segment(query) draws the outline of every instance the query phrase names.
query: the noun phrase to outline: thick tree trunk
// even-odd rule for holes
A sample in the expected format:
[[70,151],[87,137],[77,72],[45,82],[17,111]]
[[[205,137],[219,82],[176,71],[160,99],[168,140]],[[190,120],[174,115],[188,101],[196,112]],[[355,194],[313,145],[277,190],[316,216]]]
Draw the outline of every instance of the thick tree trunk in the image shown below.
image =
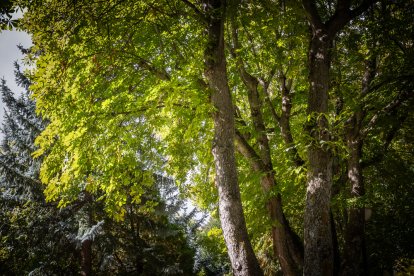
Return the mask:
[[205,76],[211,89],[211,100],[216,110],[213,116],[214,124],[214,138],[212,152],[214,157],[216,173],[216,177],[215,181],[218,189],[219,199],[219,208],[221,224],[234,275],[263,275],[251,245],[248,235],[243,211],[238,183],[234,149],[235,128],[233,106],[227,78],[224,50],[224,25],[225,1],[213,0],[205,2],[209,14],[208,37],[207,47],[205,51]]
[[[302,273],[303,261],[303,250],[301,242],[299,238],[292,230],[283,212],[281,196],[279,194],[270,198],[267,203],[267,207],[272,223],[272,228],[273,250],[279,261],[284,275],[299,275]],[[265,191],[270,192],[275,185],[273,173],[269,173],[262,178],[261,181]]]
[[309,134],[312,139],[308,152],[309,165],[304,226],[305,253],[304,264],[304,275],[333,275],[334,254],[331,230],[330,215],[329,217],[332,182],[332,155],[328,148],[323,145],[330,141],[329,126],[326,116],[328,112],[328,99],[330,62],[330,53],[335,35],[351,20],[368,9],[376,1],[368,0],[363,0],[360,5],[351,10],[351,0],[345,0],[337,1],[334,14],[327,20],[323,21],[318,10],[317,1],[303,0],[302,3],[312,29],[312,37],[309,52],[309,78],[310,88],[308,102],[308,113],[311,119],[308,129]]
[[308,150],[308,156],[309,162],[305,212],[304,225],[304,275],[333,275],[333,248],[330,217],[330,205],[332,181],[332,156],[329,150],[322,143],[330,141],[329,128],[329,124],[326,117],[328,110],[328,97],[329,81],[330,59],[329,53],[331,42],[328,38],[327,34],[321,29],[314,28],[309,53],[309,67],[310,71],[309,76],[310,88],[308,100],[308,113],[312,119],[308,127],[308,131],[312,140],[311,144]]
[[331,224],[332,240],[333,244],[334,256],[334,262],[333,275],[339,275],[341,267],[340,258],[340,254],[338,240],[336,228],[334,218],[332,212],[330,214]]
[[[272,228],[273,250],[279,261],[283,272],[286,275],[296,275],[301,274],[303,263],[303,248],[299,237],[291,229],[287,220],[284,216],[280,194],[275,195],[277,196],[271,196],[268,200],[266,204],[272,223]],[[275,184],[274,173],[272,169],[266,169],[267,167],[260,156],[256,152],[247,142],[241,134],[237,131],[236,139],[236,143],[238,150],[250,163],[254,171],[264,173],[260,181],[263,189],[266,193],[270,193],[274,188]]]

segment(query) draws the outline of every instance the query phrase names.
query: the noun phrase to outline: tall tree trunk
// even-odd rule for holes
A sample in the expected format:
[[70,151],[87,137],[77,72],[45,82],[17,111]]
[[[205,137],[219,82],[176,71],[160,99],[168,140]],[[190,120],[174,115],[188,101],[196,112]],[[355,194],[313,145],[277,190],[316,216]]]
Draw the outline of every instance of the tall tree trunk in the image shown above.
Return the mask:
[[248,235],[241,200],[240,192],[238,184],[234,147],[235,130],[233,106],[227,78],[225,57],[224,50],[224,37],[225,1],[215,0],[208,0],[204,2],[208,10],[209,17],[209,21],[207,30],[208,34],[208,39],[205,54],[205,76],[211,91],[211,100],[216,110],[213,116],[214,126],[214,138],[212,152],[214,157],[216,173],[215,181],[218,189],[219,199],[219,208],[221,224],[234,275],[263,275],[253,250]]
[[319,13],[316,1],[312,0],[301,0],[311,26],[312,34],[308,55],[309,61],[309,79],[310,89],[308,99],[308,113],[311,119],[308,129],[312,141],[308,151],[309,162],[304,227],[305,256],[304,261],[304,275],[333,275],[334,254],[331,230],[330,215],[329,217],[332,182],[332,164],[333,159],[330,151],[323,144],[330,141],[329,124],[326,117],[328,113],[328,98],[330,65],[331,61],[330,56],[332,49],[332,43],[337,33],[352,19],[366,11],[376,0],[362,0],[360,5],[351,10],[351,0],[337,0],[335,7],[335,11],[331,17],[324,22]]
[[92,275],[92,240],[86,240],[82,242],[81,247],[81,273],[79,273],[83,276],[88,276]]
[[[273,250],[279,261],[284,275],[299,275],[302,273],[303,259],[303,250],[301,242],[298,236],[292,230],[283,212],[281,196],[282,195],[278,194],[269,198],[266,204],[272,223],[272,228]],[[271,171],[269,172],[261,178],[261,183],[264,190],[269,193],[274,189],[275,185],[274,173]]]
[[[269,198],[266,204],[272,223],[272,230],[273,250],[279,261],[283,272],[286,275],[297,275],[301,274],[303,263],[303,248],[299,237],[292,230],[283,212],[281,196],[278,194]],[[260,180],[263,189],[266,193],[270,193],[276,184],[274,177],[274,173],[272,169],[266,169],[267,167],[261,158],[251,146],[246,141],[241,133],[237,131],[236,140],[236,144],[239,151],[250,163],[254,171],[264,173]]]
[[[281,195],[277,194],[269,198],[266,204],[272,223],[272,228],[273,250],[279,261],[284,275],[300,275],[302,271],[303,261],[303,249],[299,237],[292,231],[283,211]],[[265,164],[264,169],[268,169],[261,172],[266,174],[261,179],[261,184],[264,190],[267,194],[271,193],[276,185],[273,169],[270,159],[268,160],[271,163]]]
[[[348,211],[348,219],[345,230],[345,242],[341,275],[365,275],[366,269],[365,242],[364,231],[365,225],[364,208],[361,206],[351,206]],[[361,197],[365,194],[362,171],[360,162],[362,155],[362,141],[360,140],[352,134],[349,134],[347,141],[349,151],[348,166],[348,177],[351,188],[351,197],[357,199]]]
[[[252,148],[240,132],[237,132],[236,141],[238,150],[248,160],[255,171],[263,174],[260,180],[263,191],[268,195],[272,193],[276,184],[273,166],[271,156],[271,150],[262,113],[263,109],[262,104],[263,104],[258,91],[259,80],[248,72],[245,68],[243,60],[237,53],[240,48],[239,44],[237,27],[236,22],[233,17],[232,26],[232,32],[233,44],[232,55],[236,59],[240,76],[247,89],[247,92],[251,119],[253,124],[255,137],[258,144],[258,151]],[[284,275],[298,275],[302,273],[303,261],[303,247],[299,237],[292,231],[283,211],[281,196],[277,194],[268,197],[266,204],[272,223],[272,230],[273,252],[278,259]],[[277,118],[283,133],[288,133],[285,136],[290,138],[288,144],[293,146],[293,138],[290,132],[289,118],[291,107],[289,91],[284,78],[282,85],[284,92],[282,119]],[[294,158],[301,158],[295,155]]]
[[[365,210],[363,206],[351,206],[348,211],[348,220],[345,227],[345,240],[343,260],[341,267],[341,275],[367,275],[368,271],[365,250]],[[365,192],[361,162],[362,156],[363,139],[361,136],[361,130],[362,124],[365,114],[363,107],[361,105],[348,122],[346,135],[347,145],[349,151],[348,166],[348,179],[351,190],[351,198],[357,199],[363,196]],[[365,68],[360,95],[361,99],[369,92],[369,86],[375,76],[376,70],[376,57],[374,56],[366,61]]]
[[332,157],[331,152],[321,143],[330,141],[329,128],[329,124],[326,117],[328,110],[328,94],[329,84],[330,54],[331,42],[326,34],[322,29],[314,28],[309,51],[309,67],[310,71],[309,75],[310,89],[308,99],[308,113],[312,119],[308,129],[312,141],[308,151],[309,164],[306,197],[306,202],[304,224],[304,275],[333,275],[333,249],[330,216],[330,205],[332,181]]
[[298,236],[292,230],[283,212],[281,197],[279,194],[270,198],[267,203],[268,210],[272,221],[273,221],[272,229],[273,247],[274,252],[276,253],[284,275],[299,275],[302,273],[303,261],[303,250],[301,242]]
[[[91,206],[92,196],[87,192],[83,192],[84,200],[83,205],[81,208],[78,215],[79,219],[79,231],[78,236],[84,236],[85,232],[87,232],[92,226],[92,213]],[[90,238],[82,237],[81,240],[81,270],[80,274],[83,276],[88,276],[92,275],[92,241]]]
[[[237,138],[239,151],[247,158],[252,165],[253,169],[263,174],[260,180],[262,188],[267,195],[273,191],[276,184],[271,156],[271,151],[266,133],[266,130],[262,115],[262,104],[258,90],[258,81],[245,70],[243,64],[239,61],[239,71],[248,91],[248,99],[252,121],[256,135],[256,139],[259,145],[258,153],[245,141],[241,135]],[[272,230],[273,250],[278,259],[281,266],[282,270],[285,275],[298,275],[302,273],[303,259],[303,248],[299,238],[291,229],[283,211],[281,196],[278,194],[269,197],[266,204],[272,223]]]
[[[304,259],[303,252],[303,245],[299,237],[293,231],[290,226],[288,221],[285,216],[283,210],[281,194],[270,197],[268,203],[271,220],[278,223],[272,225],[273,243],[274,250],[278,257],[284,275],[298,275],[302,274],[303,264]],[[297,167],[303,165],[303,161],[300,157],[294,143],[290,127],[291,97],[290,90],[291,84],[287,85],[285,75],[282,78],[282,113],[279,122],[282,136],[285,142],[290,149],[291,158]],[[259,129],[266,143],[260,145],[268,150],[261,153],[262,157],[265,161],[265,172],[271,172],[262,178],[262,185],[267,192],[271,192],[276,184],[273,171],[273,167],[270,154],[270,149],[264,123],[260,116],[261,122]],[[260,100],[257,92],[257,101]]]

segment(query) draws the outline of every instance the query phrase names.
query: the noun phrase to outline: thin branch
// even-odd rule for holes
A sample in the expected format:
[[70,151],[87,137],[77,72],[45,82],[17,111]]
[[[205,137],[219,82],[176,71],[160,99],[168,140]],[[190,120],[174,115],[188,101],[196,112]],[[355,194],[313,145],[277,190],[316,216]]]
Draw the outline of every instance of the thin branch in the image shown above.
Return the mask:
[[232,55],[236,60],[238,68],[238,70],[243,82],[250,91],[257,89],[257,86],[259,82],[256,77],[254,77],[250,74],[247,71],[245,67],[244,62],[240,55],[236,54],[240,47],[238,36],[238,30],[236,26],[235,27],[236,23],[233,21],[231,25],[232,43],[233,41]]
[[269,77],[270,78],[266,81],[262,79],[259,79],[259,83],[260,83],[263,89],[265,96],[265,101],[269,108],[271,112],[271,114],[275,124],[277,124],[280,128],[280,117],[277,113],[271,101],[269,91],[268,91],[270,83],[276,73],[276,65],[271,71]]
[[365,138],[368,133],[373,129],[378,122],[381,116],[388,114],[389,114],[394,111],[398,108],[405,102],[411,98],[413,97],[413,92],[404,91],[399,94],[397,98],[392,101],[383,108],[376,113],[367,124],[366,127],[361,130],[361,139]]
[[295,165],[299,167],[303,165],[305,162],[300,156],[297,149],[291,132],[290,123],[292,103],[291,104],[292,98],[291,88],[292,84],[292,79],[286,80],[286,76],[282,74],[281,79],[282,101],[282,112],[279,125],[280,125],[282,136],[286,144],[289,149],[290,156]]
[[194,11],[203,22],[208,23],[209,21],[206,15],[201,11],[191,2],[187,0],[181,0],[182,2]]
[[143,68],[146,69],[151,72],[161,80],[170,81],[171,79],[170,75],[164,70],[161,70],[157,68],[151,64],[146,60],[140,57],[138,57],[138,65]]
[[387,132],[389,133],[384,134],[384,142],[382,146],[381,145],[381,150],[377,150],[375,154],[368,160],[364,160],[361,164],[362,168],[365,168],[373,165],[382,161],[388,151],[389,148],[392,142],[396,136],[398,132],[409,117],[409,110],[407,110],[402,114],[395,120],[395,124],[391,126],[391,129]]
[[236,129],[235,142],[236,140],[236,149],[247,159],[254,170],[258,172],[262,172],[266,171],[265,169],[265,165],[257,153],[249,144],[244,138],[242,134]]
[[[235,119],[235,123],[240,125],[245,128],[247,127],[247,123],[245,121],[242,117],[242,114],[238,106],[236,105],[234,105],[235,114],[234,112]],[[247,134],[241,134],[245,140],[249,140],[251,138],[251,134],[249,133],[245,133]],[[237,129],[237,126],[236,127]]]

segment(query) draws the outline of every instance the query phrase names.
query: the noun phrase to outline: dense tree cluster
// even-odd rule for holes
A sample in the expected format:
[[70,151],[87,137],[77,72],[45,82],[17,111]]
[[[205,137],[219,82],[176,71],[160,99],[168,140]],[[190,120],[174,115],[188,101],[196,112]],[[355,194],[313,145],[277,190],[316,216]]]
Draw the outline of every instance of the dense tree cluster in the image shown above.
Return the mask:
[[[195,250],[190,241],[190,236],[196,239],[192,229],[197,226],[193,212],[184,212],[184,201],[179,198],[178,190],[171,179],[158,175],[154,175],[154,185],[145,188],[145,194],[138,203],[128,199],[124,207],[125,217],[122,222],[117,221],[103,212],[103,206],[97,197],[83,191],[78,196],[77,200],[64,208],[59,209],[55,203],[47,203],[43,194],[44,187],[39,180],[39,171],[42,158],[35,159],[30,155],[37,149],[33,141],[48,124],[35,113],[35,103],[30,97],[30,82],[16,63],[16,81],[26,92],[20,96],[15,96],[3,80],[1,86],[2,100],[6,107],[6,111],[3,122],[0,161],[1,182],[0,187],[0,222],[1,228],[0,275],[76,275],[80,272],[85,275],[89,275],[93,272],[99,275],[117,274],[164,275],[189,274],[193,272]],[[196,262],[202,262],[205,258],[201,256]],[[200,264],[197,269],[202,270],[205,264]]]
[[[58,222],[67,209],[68,232],[76,231],[81,264],[74,262],[87,275],[108,264],[109,273],[164,274],[221,274],[230,271],[235,275],[366,275],[410,269],[414,258],[413,192],[414,146],[413,142],[414,72],[413,26],[414,8],[412,1],[351,0],[255,1],[222,0],[130,1],[53,0],[47,1],[15,0],[15,5],[26,8],[19,26],[32,35],[34,46],[26,55],[35,67],[28,73],[37,111],[48,124],[31,133],[29,146],[10,151],[21,138],[20,134],[8,137],[14,126],[5,127],[4,160],[4,190],[37,188],[37,196],[24,199],[31,204],[46,199],[50,207],[50,215]],[[194,202],[209,215],[207,222],[199,225],[194,219],[174,220],[159,184],[161,175],[178,185],[182,196]],[[7,178],[7,168],[13,168],[17,174],[27,176],[26,170],[41,163],[40,172],[29,179]],[[15,166],[14,155],[23,155],[30,166]],[[176,235],[161,234],[176,229]],[[11,95],[3,84],[3,95]],[[25,211],[32,212],[34,208],[24,205]],[[46,185],[43,192],[38,180]],[[62,232],[62,242],[69,235]]]

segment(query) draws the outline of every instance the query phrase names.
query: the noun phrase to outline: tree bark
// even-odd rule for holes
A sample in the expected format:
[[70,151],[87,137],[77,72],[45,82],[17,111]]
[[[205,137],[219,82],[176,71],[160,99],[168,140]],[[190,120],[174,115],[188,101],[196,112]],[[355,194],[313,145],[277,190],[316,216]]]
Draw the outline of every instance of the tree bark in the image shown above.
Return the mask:
[[[348,211],[348,219],[345,230],[345,241],[342,266],[341,275],[366,275],[366,271],[365,238],[364,232],[365,225],[364,208],[361,206],[351,206]],[[362,155],[362,141],[353,135],[349,133],[347,141],[349,151],[348,166],[348,177],[351,188],[351,198],[357,199],[361,197],[365,194],[362,171],[360,162]]]
[[[276,184],[271,156],[271,151],[262,114],[262,102],[258,90],[259,80],[255,77],[248,73],[240,56],[236,53],[239,48],[239,44],[236,23],[233,19],[232,33],[234,50],[232,49],[233,56],[236,60],[241,78],[247,90],[248,100],[250,111],[250,117],[253,124],[255,137],[258,144],[258,151],[252,148],[242,135],[238,131],[236,136],[237,147],[240,153],[248,160],[255,171],[262,173],[260,181],[263,191],[268,195],[273,191]],[[285,275],[298,275],[302,273],[303,259],[303,247],[299,237],[291,229],[283,211],[281,196],[278,194],[270,196],[266,203],[266,207],[272,222],[272,232],[273,250],[274,254],[278,259],[281,266],[282,270]],[[290,131],[289,121],[290,109],[290,98],[288,103],[285,99],[285,107],[284,126],[288,125],[285,129],[281,127],[283,132]],[[290,134],[291,141],[293,144],[293,139]]]
[[[269,198],[266,204],[272,223],[272,227],[273,249],[276,256],[277,256],[283,272],[286,275],[298,275],[302,273],[303,259],[303,249],[298,237],[291,229],[283,211],[281,196],[278,194]],[[249,92],[249,104],[254,127],[257,134],[257,140],[259,144],[259,156],[263,163],[259,171],[263,173],[261,180],[261,185],[266,194],[270,194],[276,185],[274,174],[273,165],[271,159],[270,148],[263,119],[261,115],[261,105],[257,89],[257,81],[255,85],[250,87]]]
[[304,275],[332,275],[334,267],[333,247],[330,218],[329,216],[332,184],[332,155],[330,150],[323,145],[330,141],[329,124],[326,116],[328,112],[329,75],[331,62],[330,53],[332,49],[332,43],[337,33],[353,18],[366,11],[376,0],[363,0],[360,5],[351,11],[351,0],[337,0],[334,14],[323,23],[315,1],[303,0],[302,3],[308,18],[312,32],[308,56],[309,68],[309,80],[310,88],[308,98],[308,113],[311,119],[307,129],[312,141],[308,151],[308,158],[309,162],[305,211],[304,228],[305,255],[304,260]]
[[282,102],[282,111],[279,123],[283,139],[287,145],[291,160],[295,163],[295,166],[299,167],[304,165],[304,162],[300,156],[294,142],[290,126],[290,120],[292,104],[292,95],[291,91],[292,81],[291,79],[287,82],[285,74],[281,78]]
[[[292,230],[283,212],[281,196],[278,194],[275,196],[271,196],[267,202],[266,207],[269,213],[272,223],[272,232],[273,250],[279,261],[284,275],[297,275],[301,274],[303,263],[303,248],[299,237]],[[271,192],[275,185],[274,172],[271,170],[266,171],[262,160],[255,151],[247,142],[239,132],[237,132],[236,139],[236,144],[239,151],[250,163],[253,169],[257,172],[261,172],[264,174],[260,180],[262,187],[265,192]]]
[[[87,192],[83,192],[84,200],[83,205],[79,211],[79,234],[82,235],[91,228],[92,224],[92,212],[91,208],[92,196]],[[80,275],[84,276],[88,276],[92,275],[92,240],[88,238],[89,239],[81,239],[81,268]]]
[[83,276],[88,276],[92,275],[92,240],[86,240],[82,242],[81,247],[81,273],[79,273]]
[[208,36],[207,46],[205,50],[205,71],[204,73],[211,91],[211,100],[216,110],[213,115],[214,127],[214,138],[212,152],[214,157],[216,173],[215,181],[218,189],[219,199],[219,208],[221,225],[234,275],[264,275],[256,258],[249,239],[245,222],[237,176],[234,148],[235,131],[233,106],[227,78],[225,57],[224,50],[224,39],[225,1],[215,0],[206,0],[205,6],[209,15],[209,21],[207,30]]
[[304,275],[333,275],[333,249],[330,218],[330,205],[332,181],[332,156],[329,149],[325,148],[321,143],[330,141],[329,126],[326,116],[328,109],[329,72],[330,68],[330,54],[331,42],[326,33],[323,29],[313,28],[313,32],[310,46],[309,57],[309,67],[310,71],[309,75],[310,89],[308,99],[308,113],[311,118],[311,123],[308,127],[308,131],[312,140],[308,152],[309,167],[308,172],[304,226]]
[[[298,236],[292,230],[283,212],[282,205],[281,195],[279,194],[270,198],[267,203],[267,207],[272,223],[272,228],[273,250],[278,258],[280,264],[284,275],[299,275],[302,273],[303,261],[303,250],[301,242]],[[275,186],[274,176],[272,172],[261,178],[262,186],[270,193],[270,188]]]
[[[341,275],[367,275],[368,271],[365,249],[365,211],[363,206],[351,206],[348,210],[348,220],[345,227],[345,239],[343,259],[341,266]],[[364,108],[360,105],[358,109],[348,121],[346,137],[349,156],[347,161],[348,169],[348,179],[351,190],[351,198],[357,199],[363,196],[365,193],[361,161],[362,157],[363,137],[361,135],[362,122],[365,116]],[[365,70],[362,82],[362,86],[359,98],[363,98],[369,91],[369,86],[375,76],[376,68],[375,56],[366,62]]]
[[[261,107],[261,103],[257,87],[259,82],[245,70],[240,63],[240,73],[248,91],[248,99],[251,116],[257,139],[259,146],[258,154],[239,133],[236,138],[238,149],[249,161],[254,170],[263,174],[260,181],[263,191],[267,194],[271,193],[276,185],[273,167],[271,159],[271,152],[262,115]],[[266,206],[272,222],[272,230],[273,252],[278,259],[284,275],[298,275],[302,273],[303,259],[303,248],[299,238],[291,229],[283,211],[281,196],[278,194],[269,197]]]

